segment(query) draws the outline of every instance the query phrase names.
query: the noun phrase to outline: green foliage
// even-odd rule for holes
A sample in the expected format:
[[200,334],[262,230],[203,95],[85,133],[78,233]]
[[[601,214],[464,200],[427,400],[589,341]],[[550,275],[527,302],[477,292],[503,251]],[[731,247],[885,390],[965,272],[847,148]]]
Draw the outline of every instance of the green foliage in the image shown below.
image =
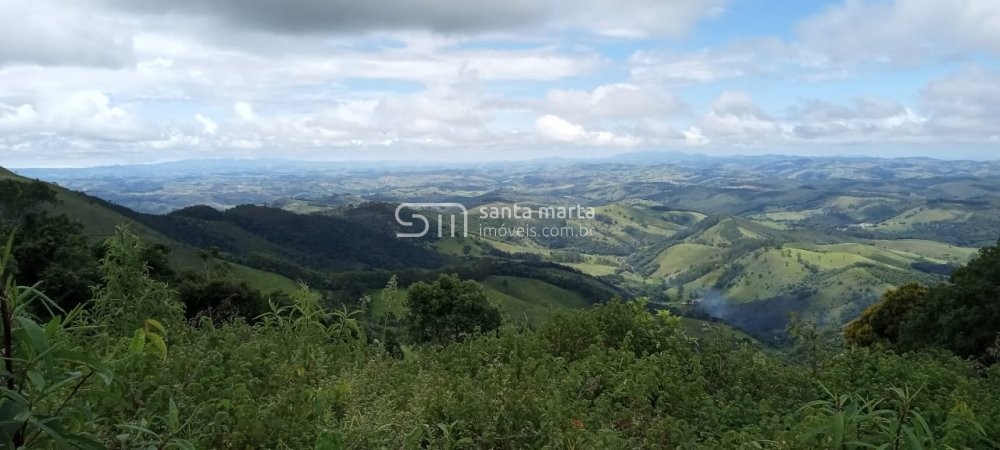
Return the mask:
[[27,182],[10,179],[0,179],[0,235],[7,235],[18,229],[18,245],[12,249],[9,272],[17,277],[23,283],[36,284],[63,308],[69,309],[89,300],[89,287],[97,282],[96,260],[84,234],[82,225],[63,214],[55,215],[43,209],[58,203],[55,190],[45,183],[35,181]]
[[884,395],[869,398],[856,393],[836,395],[823,387],[828,399],[808,403],[802,410],[804,417],[800,429],[814,428],[802,435],[803,441],[817,448],[844,449],[877,448],[895,449],[974,448],[985,448],[997,446],[988,438],[985,430],[964,402],[959,402],[948,412],[940,423],[929,421],[930,415],[921,412],[917,406],[917,399],[926,386],[915,389],[904,387],[889,387]]
[[[618,300],[557,315],[536,330],[502,325],[479,284],[449,276],[411,287],[406,301],[415,336],[430,336],[401,356],[388,351],[389,322],[378,328],[383,346],[369,341],[363,310],[325,307],[324,296],[304,285],[250,322],[237,315],[219,322],[205,314],[185,325],[177,292],[149,273],[141,242],[124,230],[110,240],[93,302],[63,315],[33,288],[17,287],[8,277],[1,297],[10,351],[5,351],[0,422],[0,445],[26,448],[205,449],[532,448],[571,449],[640,448],[995,448],[1000,432],[1000,367],[973,367],[951,354],[922,350],[902,355],[877,348],[829,348],[827,336],[808,323],[793,322],[804,366],[727,335],[709,333],[695,340],[684,333],[679,318],[665,312],[651,313],[648,302]],[[56,319],[43,323],[30,314],[31,301],[50,306]],[[391,279],[381,295],[394,302],[398,286]]]
[[0,407],[0,446],[8,448],[101,448],[100,442],[92,433],[88,424],[94,417],[90,409],[76,401],[77,395],[87,384],[93,384],[93,376],[105,384],[111,383],[111,374],[102,363],[74,346],[67,336],[75,326],[80,310],[76,308],[64,317],[52,313],[53,318],[46,323],[32,315],[33,302],[41,303],[44,308],[58,311],[58,306],[32,287],[18,286],[5,270],[9,261],[14,236],[10,235],[0,257],[0,302],[3,362]]
[[561,356],[575,359],[593,350],[594,346],[626,349],[638,355],[651,354],[660,351],[666,337],[675,335],[680,328],[680,320],[662,309],[656,316],[646,313],[647,300],[643,299],[629,302],[616,298],[605,304],[595,305],[590,311],[576,311],[556,317],[543,326],[540,332],[549,342],[554,353]]
[[47,184],[39,181],[21,181],[14,179],[0,179],[0,232],[4,226],[9,227],[15,225],[26,215],[41,205],[57,203],[56,191]]
[[911,351],[929,348],[941,348],[949,350],[960,356],[977,358],[986,363],[999,361],[992,351],[1000,338],[1000,245],[980,250],[979,256],[954,272],[948,282],[929,288],[912,285],[888,292],[879,303],[867,309],[861,317],[847,327],[844,338],[855,345],[869,345],[885,343],[900,351]]
[[432,283],[418,282],[409,288],[406,299],[408,328],[411,336],[416,342],[422,343],[431,342],[441,344],[446,344],[459,341],[474,333],[493,331],[500,326],[501,320],[499,309],[490,303],[482,286],[477,282],[470,280],[460,280],[457,275],[441,275],[438,280]]
[[926,301],[929,289],[916,284],[910,284],[886,292],[883,296],[881,301],[866,308],[860,317],[849,323],[845,329],[845,339],[849,345],[871,346],[880,343],[892,345],[899,343],[900,339],[900,324],[914,309],[922,306]]
[[237,317],[250,318],[256,317],[265,312],[268,304],[261,292],[251,287],[248,282],[227,277],[220,278],[206,279],[199,276],[192,276],[185,279],[176,286],[178,298],[184,305],[187,317],[196,318],[203,316],[211,317],[216,322],[230,321]]
[[151,277],[143,255],[144,247],[140,240],[125,227],[119,229],[116,235],[107,239],[105,243],[106,253],[100,264],[102,283],[95,292],[92,309],[95,321],[109,328],[113,335],[126,336],[144,325],[146,320],[151,318],[171,326],[181,324],[183,317],[183,307],[166,284]]

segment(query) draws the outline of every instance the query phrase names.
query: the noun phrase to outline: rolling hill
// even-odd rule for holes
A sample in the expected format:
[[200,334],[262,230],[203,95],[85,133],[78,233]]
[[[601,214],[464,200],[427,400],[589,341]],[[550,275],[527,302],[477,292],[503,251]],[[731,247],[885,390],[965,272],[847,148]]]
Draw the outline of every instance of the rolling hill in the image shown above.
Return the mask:
[[[203,270],[203,250],[213,249],[219,261],[233,277],[245,280],[263,292],[292,291],[297,287],[296,279],[302,280],[342,301],[356,301],[364,291],[382,286],[390,274],[399,273],[408,282],[433,279],[441,272],[453,273],[482,282],[491,297],[513,321],[537,324],[558,310],[588,306],[626,292],[574,270],[550,264],[523,264],[489,255],[451,255],[436,251],[432,245],[395,238],[392,224],[387,222],[394,205],[371,203],[338,210],[335,214],[298,214],[278,208],[244,205],[221,211],[207,206],[193,206],[162,215],[139,213],[103,200],[54,185],[59,202],[52,212],[63,213],[81,222],[87,235],[95,242],[113,234],[118,226],[125,224],[145,241],[168,246],[173,266],[183,269]],[[30,180],[0,168],[0,177],[20,181]]]
[[[913,281],[935,282],[969,259],[975,249],[994,244],[1000,233],[1000,163],[922,159],[816,158],[777,156],[715,158],[661,153],[642,153],[595,161],[546,161],[454,166],[387,167],[264,161],[246,163],[174,164],[120,168],[28,170],[29,174],[59,180],[135,207],[169,214],[143,214],[106,204],[117,216],[78,214],[95,229],[106,228],[122,217],[138,222],[146,232],[193,248],[218,247],[229,260],[354,295],[384,283],[387,271],[408,272],[411,282],[435,271],[463,272],[489,285],[488,276],[534,277],[497,266],[497,260],[538,270],[533,264],[556,264],[583,287],[597,281],[602,288],[584,287],[588,301],[605,294],[646,295],[665,305],[701,304],[701,313],[724,318],[760,335],[779,329],[792,311],[831,325],[840,325],[889,288]],[[402,242],[394,238],[393,206],[401,202],[460,202],[470,210],[469,238],[426,238]],[[513,206],[593,206],[594,218],[522,219],[480,217],[477,208]],[[560,232],[557,237],[496,232],[502,228],[588,229],[587,235]],[[189,207],[196,203],[214,207]],[[489,268],[467,269],[478,264]]]
[[[203,265],[198,248],[176,241],[132,218],[133,212],[126,208],[111,204],[104,200],[81,193],[69,190],[54,184],[50,184],[56,191],[59,204],[51,208],[53,212],[65,214],[83,225],[85,233],[95,242],[114,234],[119,226],[127,225],[131,231],[147,242],[162,244],[170,248],[170,261],[176,268],[199,270]],[[291,292],[296,288],[296,284],[292,279],[270,272],[239,264],[233,261],[225,261],[226,267],[234,277],[248,281],[250,285],[264,292],[282,291]],[[0,167],[0,179],[10,179],[24,182],[33,181]]]

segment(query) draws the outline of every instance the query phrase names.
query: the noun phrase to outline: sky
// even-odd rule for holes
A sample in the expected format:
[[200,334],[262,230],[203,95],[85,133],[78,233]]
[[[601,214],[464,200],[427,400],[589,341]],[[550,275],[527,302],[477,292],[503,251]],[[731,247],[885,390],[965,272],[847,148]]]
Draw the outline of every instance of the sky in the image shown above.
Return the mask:
[[15,167],[72,167],[210,158],[270,158],[320,160],[484,161],[552,157],[583,158],[639,151],[668,151],[725,155],[768,154],[898,156],[1000,159],[1000,1],[991,0],[307,0],[0,0],[0,165]]

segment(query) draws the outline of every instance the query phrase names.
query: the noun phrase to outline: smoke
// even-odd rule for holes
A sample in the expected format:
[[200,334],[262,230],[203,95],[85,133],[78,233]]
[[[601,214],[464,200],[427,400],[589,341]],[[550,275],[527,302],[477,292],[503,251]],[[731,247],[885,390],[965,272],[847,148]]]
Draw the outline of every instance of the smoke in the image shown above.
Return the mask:
[[791,315],[802,313],[807,305],[805,292],[794,292],[767,299],[741,303],[727,299],[721,291],[713,289],[708,291],[698,300],[695,309],[701,313],[741,330],[760,340],[769,341],[782,338],[786,335],[786,331]]

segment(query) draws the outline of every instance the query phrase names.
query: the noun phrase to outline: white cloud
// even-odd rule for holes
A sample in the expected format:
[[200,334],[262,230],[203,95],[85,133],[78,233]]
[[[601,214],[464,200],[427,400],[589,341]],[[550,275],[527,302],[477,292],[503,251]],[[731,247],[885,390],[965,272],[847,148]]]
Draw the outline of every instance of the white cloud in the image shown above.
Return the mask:
[[194,117],[197,122],[202,125],[204,133],[211,135],[215,134],[218,129],[218,124],[213,120],[205,116],[200,113],[196,113]]
[[843,3],[832,6],[802,22],[797,29],[803,44],[836,60],[850,62],[876,62],[896,64],[914,64],[929,58],[967,57],[970,52],[982,52],[993,55],[1000,55],[1000,3],[995,0],[956,0],[950,1],[928,0],[849,0]]
[[535,123],[535,129],[541,138],[548,141],[563,142],[580,142],[588,139],[588,133],[582,126],[571,123],[559,117],[547,114],[538,118]]
[[563,1],[558,10],[569,18],[557,20],[557,24],[563,23],[583,28],[602,35],[631,38],[655,35],[678,37],[686,33],[698,22],[721,14],[727,1],[723,0],[621,0],[617,1],[597,0]]
[[120,106],[114,104],[106,94],[95,91],[81,91],[62,97],[49,96],[37,99],[36,104],[23,104],[16,107],[0,104],[0,131],[13,134],[48,133],[57,133],[78,138],[117,141],[140,140],[148,136],[148,132],[136,117]]
[[14,134],[28,131],[38,125],[40,118],[33,105],[25,104],[15,107],[0,104],[0,132]]
[[670,84],[679,84],[706,83],[721,80],[741,77],[746,75],[758,58],[755,53],[719,52],[711,52],[703,50],[695,53],[672,55],[660,52],[640,51],[633,54],[629,59],[630,72],[633,79],[642,82],[654,82]]
[[921,92],[921,106],[930,116],[929,126],[933,133],[947,135],[960,140],[969,140],[984,139],[996,141],[1000,135],[997,125],[1000,114],[1000,71],[987,69],[980,66],[973,66],[930,82]]
[[626,135],[617,135],[609,131],[590,131],[581,126],[554,115],[547,114],[538,118],[534,123],[536,133],[542,141],[555,143],[572,144],[614,146],[632,146],[640,144],[640,140],[632,136]]
[[696,147],[706,145],[710,143],[710,140],[702,133],[701,129],[696,126],[691,126],[682,132],[685,144]]
[[698,121],[685,137],[691,142],[704,142],[704,138],[716,143],[727,143],[735,145],[755,145],[780,139],[783,133],[781,124],[771,118],[758,107],[747,93],[740,91],[723,91],[713,102],[707,113],[702,117]]
[[21,63],[49,66],[70,65],[119,67],[130,64],[133,60],[131,34],[112,18],[86,8],[76,1],[35,0],[0,0],[0,66]]
[[[818,12],[798,27],[794,39],[744,36],[726,44],[689,51],[691,44],[674,42],[698,23],[725,13],[725,0],[513,1],[404,0],[394,9],[361,2],[306,0],[269,4],[236,1],[89,0],[78,2],[0,0],[0,152],[59,160],[184,157],[210,155],[355,155],[361,152],[409,152],[505,155],[508,151],[584,153],[606,148],[696,146],[705,149],[817,148],[832,143],[909,143],[996,142],[1000,76],[991,66],[1000,49],[997,1],[960,0],[954,4],[915,0],[849,0]],[[930,82],[913,100],[900,102],[867,96],[851,100],[851,91],[886,64],[938,64],[946,58],[963,63],[976,57],[988,61]],[[782,109],[761,108],[753,98],[765,98]]]
[[235,114],[238,119],[245,121],[250,121],[254,119],[255,115],[253,108],[251,104],[245,101],[239,101],[234,104],[233,109]]
[[673,115],[685,112],[687,108],[683,102],[659,87],[652,85],[638,85],[626,83],[600,85],[589,91],[556,89],[546,92],[545,109],[561,116],[584,119],[593,118],[640,118]]

